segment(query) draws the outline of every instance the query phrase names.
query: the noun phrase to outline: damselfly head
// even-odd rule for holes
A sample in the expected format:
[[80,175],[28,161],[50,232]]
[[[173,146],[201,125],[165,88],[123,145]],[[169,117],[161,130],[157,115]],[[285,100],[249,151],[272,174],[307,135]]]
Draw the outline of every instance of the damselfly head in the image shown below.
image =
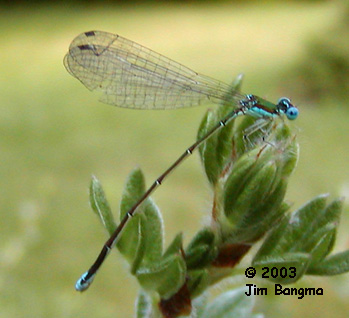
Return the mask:
[[287,97],[283,97],[278,100],[277,107],[279,112],[284,113],[289,120],[295,120],[298,116],[299,111],[298,110],[291,102],[290,99],[286,98]]

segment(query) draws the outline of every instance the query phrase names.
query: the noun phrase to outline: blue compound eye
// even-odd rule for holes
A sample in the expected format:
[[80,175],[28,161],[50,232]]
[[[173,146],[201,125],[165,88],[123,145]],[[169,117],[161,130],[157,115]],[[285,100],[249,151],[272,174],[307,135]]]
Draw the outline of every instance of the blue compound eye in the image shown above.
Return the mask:
[[277,104],[278,110],[280,113],[284,113],[287,117],[289,120],[293,120],[297,118],[299,113],[297,108],[292,105],[290,99],[286,98],[287,97],[283,97],[279,99]]
[[288,108],[286,112],[286,115],[289,120],[295,120],[298,116],[299,111],[297,111],[299,110],[295,107],[292,106]]

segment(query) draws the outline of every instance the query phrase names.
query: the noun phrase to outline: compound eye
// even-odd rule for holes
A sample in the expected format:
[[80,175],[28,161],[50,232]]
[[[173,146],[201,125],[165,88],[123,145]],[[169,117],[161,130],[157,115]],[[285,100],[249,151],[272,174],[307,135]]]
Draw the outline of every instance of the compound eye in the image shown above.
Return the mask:
[[299,111],[298,110],[297,108],[292,106],[293,107],[289,107],[286,112],[286,115],[289,120],[295,120],[298,116]]

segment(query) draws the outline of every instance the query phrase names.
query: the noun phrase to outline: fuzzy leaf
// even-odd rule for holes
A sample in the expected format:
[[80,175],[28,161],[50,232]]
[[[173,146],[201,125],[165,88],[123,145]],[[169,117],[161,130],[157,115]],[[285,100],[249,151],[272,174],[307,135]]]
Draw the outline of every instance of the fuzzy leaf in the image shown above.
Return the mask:
[[145,290],[158,292],[161,298],[167,299],[173,295],[181,288],[185,281],[186,275],[186,265],[182,255],[178,254],[170,256],[151,267],[143,268],[139,268],[136,273],[136,277],[141,285]]
[[253,178],[253,172],[258,170],[262,166],[256,157],[260,150],[255,149],[249,153],[243,156],[236,162],[231,171],[228,178],[225,183],[224,192],[224,208],[225,214],[228,218],[231,217],[235,218],[234,214],[234,210],[235,204],[239,196],[244,189],[245,185]]
[[[132,265],[132,272],[135,272],[139,266],[153,263],[160,259],[163,247],[163,223],[161,213],[149,197],[137,210],[136,215],[130,220],[122,234],[117,246],[120,251]],[[145,190],[145,183],[143,175],[140,169],[135,169],[130,174],[126,183],[120,206],[120,221],[124,216],[143,194]]]
[[[226,127],[220,128],[220,130],[205,141],[199,148],[200,156],[208,179],[211,184],[215,185],[229,158],[231,151],[231,144],[232,128],[234,122],[232,120]],[[220,108],[215,111],[208,111],[201,124],[199,130],[197,140],[204,136],[228,114],[229,109],[224,111],[223,112]]]
[[246,291],[246,287],[237,289],[226,292],[215,298],[213,302],[208,305],[202,317],[203,318],[230,318],[234,317],[245,318],[252,318],[253,316],[252,312],[255,301],[255,298],[252,296],[247,297],[245,293]]
[[289,207],[286,203],[282,201],[285,195],[287,185],[287,181],[281,180],[273,192],[271,192],[269,196],[261,200],[260,204],[251,209],[245,216],[244,221],[240,226],[240,228],[235,230],[231,233],[231,237],[227,239],[229,243],[240,242],[254,242],[258,240],[276,224],[285,214]]
[[271,193],[274,182],[276,172],[276,168],[273,163],[268,162],[254,173],[253,174],[253,178],[250,179],[248,183],[246,183],[240,194],[232,206],[230,207],[233,212],[229,217],[230,221],[238,227],[245,227],[245,223],[247,222],[251,223],[251,221],[260,221],[258,220],[252,220],[246,217],[250,212],[251,210],[254,211],[259,209],[261,204],[263,204],[265,199],[267,199],[269,194]]
[[116,226],[110,207],[108,203],[101,185],[98,179],[94,176],[92,176],[90,187],[90,204],[93,210],[99,217],[103,225],[111,235],[114,231]]
[[173,255],[181,253],[181,252],[183,248],[183,235],[182,233],[178,233],[173,240],[166,250],[163,256],[163,260],[164,259]]
[[201,245],[203,246],[198,246],[192,249],[187,253],[185,254],[186,258],[187,267],[190,269],[198,269],[206,267],[209,264],[215,259],[218,253],[218,250],[216,246],[215,246]]
[[[312,228],[308,230],[313,231],[314,235],[313,234],[314,239],[310,240],[310,245],[313,250],[312,254],[314,254],[313,259],[319,261],[328,255],[334,246],[337,230],[338,225],[340,220],[340,216],[343,205],[343,197],[335,200],[327,206],[324,210],[320,211],[315,219],[314,219]],[[314,256],[316,251],[317,257]],[[319,239],[316,239],[318,235]]]
[[192,298],[194,298],[201,294],[206,290],[210,283],[210,278],[209,271],[206,269],[202,270],[191,270],[189,273],[189,278],[187,283],[188,287],[188,289]]
[[[316,220],[323,211],[326,204],[327,196],[319,196],[309,202],[298,210],[284,218],[278,225],[269,235],[258,252],[255,259],[269,255],[282,255],[289,252],[296,253],[296,252],[307,253],[311,251],[316,246],[317,241],[312,240],[314,233],[320,228],[321,221],[320,223]],[[312,241],[312,245],[308,243]]]
[[[204,142],[204,144],[199,147],[200,157],[202,162],[208,179],[211,184],[215,185],[224,168],[231,159],[232,153],[232,140],[234,120],[232,120],[224,127],[220,128],[218,132],[217,132]],[[198,131],[197,139],[199,139],[206,135],[211,129],[219,123],[219,121],[229,116],[234,108],[238,108],[233,99],[229,103],[227,102],[221,105],[213,111],[208,111],[202,121]],[[230,90],[236,92],[240,90],[243,76],[239,75],[232,84]]]
[[204,228],[198,232],[192,240],[185,251],[185,258],[187,265],[188,269],[194,269],[202,268],[208,265],[216,256],[218,251],[215,245],[215,236],[210,228]]
[[225,234],[230,243],[242,241],[247,242],[255,241],[271,228],[275,221],[281,217],[285,210],[281,208],[287,186],[287,179],[283,173],[284,157],[288,158],[288,153],[283,150],[276,149],[272,144],[267,144],[256,148],[239,158],[231,170],[224,189],[224,211],[226,216],[230,222],[230,229],[222,219],[222,223],[228,230],[229,234]]
[[[267,273],[269,277],[264,277],[276,283],[289,284],[293,283],[300,279],[303,276],[307,269],[311,259],[311,255],[304,253],[286,253],[279,256],[270,256],[253,260],[252,264],[256,269],[258,274],[262,274],[266,270],[271,271]],[[286,268],[287,277],[282,277],[281,275],[277,275],[274,278],[271,273],[272,268],[276,268],[278,269],[277,273],[280,273],[280,268]]]
[[137,248],[132,265],[131,269],[131,273],[134,274],[137,270],[139,266],[150,266],[160,260],[162,256],[163,246],[163,223],[161,214],[157,207],[150,198],[144,208],[144,213],[140,216],[139,231],[139,238]]
[[140,290],[136,302],[136,318],[149,318],[152,310],[152,306],[151,299],[147,293],[143,290]]
[[325,259],[321,262],[308,268],[307,273],[307,274],[312,275],[326,276],[337,275],[349,272],[349,250],[343,252],[332,255]]
[[[135,215],[129,222],[117,244],[118,249],[125,257],[131,264],[135,258],[138,249],[140,237],[140,217],[143,213],[144,205],[143,203],[138,209],[138,215]],[[145,190],[145,183],[143,175],[140,169],[134,169],[129,175],[125,185],[123,194],[121,199],[120,206],[120,221],[131,208],[139,199],[143,194]]]
[[[260,266],[270,263],[268,266],[285,266],[284,259],[288,262],[295,262],[294,266],[297,266],[297,280],[306,272],[316,271],[317,265],[320,262],[327,256],[333,247],[336,235],[336,228],[339,222],[339,218],[342,206],[342,199],[336,200],[326,207],[326,203],[327,195],[322,195],[315,198],[293,213],[284,218],[274,229],[269,235],[253,260],[253,264]],[[288,280],[276,280],[283,283],[291,283],[295,281],[294,279]],[[276,264],[280,262],[281,265]]]
[[142,241],[144,241],[144,246],[145,254],[143,258],[142,266],[150,265],[157,262],[161,259],[163,251],[163,240],[164,233],[162,216],[158,208],[150,198],[144,208],[144,216],[141,220],[142,236]]

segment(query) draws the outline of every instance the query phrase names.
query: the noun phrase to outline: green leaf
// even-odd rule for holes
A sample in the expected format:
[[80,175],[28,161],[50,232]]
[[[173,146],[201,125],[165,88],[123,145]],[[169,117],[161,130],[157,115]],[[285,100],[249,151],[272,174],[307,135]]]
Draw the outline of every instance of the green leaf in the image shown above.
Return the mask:
[[[233,205],[230,206],[231,211],[229,217],[230,221],[238,227],[245,227],[246,223],[247,222],[251,223],[252,220],[245,217],[252,211],[258,210],[261,204],[263,204],[265,199],[269,198],[269,194],[271,193],[275,178],[276,168],[273,163],[268,162],[256,171],[250,172],[254,175],[244,185],[244,187],[239,195],[236,199]],[[230,212],[226,210],[226,214]]]
[[244,222],[239,225],[241,226],[231,233],[231,238],[226,239],[231,243],[236,242],[254,242],[261,238],[264,234],[274,227],[277,222],[283,217],[289,208],[289,207],[286,203],[282,201],[286,193],[287,181],[282,179],[273,192],[253,208],[245,215]]
[[229,218],[231,215],[234,219],[234,207],[237,200],[240,194],[244,189],[245,186],[253,176],[253,172],[258,170],[261,166],[260,161],[257,160],[257,155],[259,151],[255,149],[248,154],[242,156],[234,165],[230,173],[228,178],[225,183],[224,192],[224,207],[225,215]]
[[111,235],[114,231],[116,226],[110,207],[108,203],[101,185],[98,179],[94,176],[92,176],[90,187],[90,204],[93,210],[99,217],[103,225]]
[[281,151],[271,144],[268,144],[258,147],[250,151],[239,158],[231,170],[224,189],[224,212],[230,223],[229,227],[224,220],[221,220],[226,238],[232,243],[237,242],[252,242],[258,239],[273,226],[276,221],[285,213],[285,209],[281,208],[286,191],[287,185],[287,179],[283,174],[283,156],[288,156],[285,152]]
[[195,269],[202,268],[206,266],[211,263],[211,262],[216,256],[218,252],[217,248],[215,244],[215,235],[210,228],[205,227],[197,233],[190,243],[185,251],[185,258],[188,269]]
[[164,259],[168,257],[172,256],[175,254],[180,254],[183,248],[183,235],[182,233],[178,233],[175,237],[172,242],[168,247],[165,252],[162,258]]
[[203,293],[207,288],[210,284],[210,274],[208,270],[204,269],[205,270],[190,270],[189,273],[189,278],[187,282],[188,289],[192,298],[194,298]]
[[[135,258],[138,249],[140,237],[140,217],[143,213],[144,207],[143,203],[138,209],[138,215],[135,215],[129,222],[123,232],[117,244],[119,250],[131,264]],[[129,175],[125,185],[123,194],[121,199],[120,206],[120,222],[126,214],[145,192],[145,184],[144,177],[140,169],[134,169]]]
[[199,246],[206,245],[210,245],[214,244],[215,240],[215,235],[211,228],[207,227],[205,227],[199,231],[194,237],[189,244],[186,250],[186,253],[190,251],[190,250]]
[[[312,264],[316,264],[317,263],[327,256],[330,252],[333,246],[336,236],[336,225],[334,224],[330,224],[320,229],[313,235],[311,244],[312,249],[309,249],[309,253],[311,253],[312,257]],[[308,250],[305,246],[304,250]]]
[[[208,139],[199,147],[200,157],[210,184],[215,185],[230,157],[232,144],[231,140],[232,132],[232,128],[234,121],[231,122],[217,132]],[[203,120],[200,126],[197,139],[199,139],[203,137],[229,113],[229,109],[224,111],[220,108],[215,111],[208,111]]]
[[128,260],[131,265],[130,271],[133,276],[136,272],[139,267],[140,267],[144,257],[146,251],[145,250],[145,240],[146,240],[145,236],[142,232],[142,227],[140,222],[138,225],[138,238],[137,242],[138,244],[136,247],[135,253],[132,256],[132,258],[128,258]]
[[339,218],[341,209],[341,200],[337,200],[326,208],[326,203],[327,195],[320,195],[308,203],[292,214],[290,221],[282,241],[278,245],[281,243],[284,250],[296,251],[314,253],[314,260],[320,260],[328,254],[333,246],[336,233],[336,228],[339,222]]
[[155,264],[151,267],[144,267],[138,269],[136,273],[136,277],[143,288],[148,291],[154,291],[158,292],[161,298],[167,299],[176,293],[183,285],[185,281],[186,277],[186,265],[182,255],[178,254],[177,255],[173,255]]
[[[338,226],[343,200],[339,198],[326,207],[326,203],[327,195],[320,195],[312,200],[290,215],[286,216],[273,230],[266,239],[262,246],[255,257],[252,263],[260,266],[269,263],[268,266],[279,266],[275,261],[281,262],[281,266],[284,266],[284,260],[294,262],[297,269],[297,280],[306,272],[314,272],[319,262],[322,263],[323,258],[327,256],[333,247],[336,235],[336,227]],[[286,281],[282,280],[277,282],[287,283],[295,281],[291,279]],[[299,259],[297,255],[302,255]]]
[[[236,241],[252,242],[257,240],[265,233],[270,230],[277,220],[281,218],[286,211],[283,201],[286,192],[289,174],[294,170],[298,155],[298,146],[289,129],[282,121],[272,128],[271,132],[268,137],[268,143],[265,143],[241,157],[238,161],[227,181],[226,196],[231,203],[230,206],[231,213],[226,208],[226,212],[231,214],[230,219],[236,228],[231,234],[230,243],[234,237]],[[247,169],[240,172],[243,178],[234,180],[233,174],[238,170],[237,164],[248,155],[254,154],[257,150],[256,159],[256,164]],[[242,190],[240,192],[239,183],[241,183]],[[245,131],[245,125],[240,130]],[[243,123],[248,121],[244,119]]]
[[[120,239],[117,244],[119,250],[132,265],[131,271],[134,273],[140,265],[145,266],[157,261],[161,258],[163,247],[163,223],[161,215],[155,204],[148,198],[138,207],[134,216],[129,222],[123,232]],[[126,183],[120,206],[120,221],[125,215],[139,199],[144,194],[145,188],[145,184],[144,177],[140,169],[135,169],[130,174]]]
[[155,263],[156,263],[161,259],[163,250],[163,223],[161,214],[157,207],[150,198],[145,205],[143,214],[140,216],[139,231],[139,238],[137,248],[132,265],[131,269],[131,273],[134,274],[140,266],[150,266]]
[[214,299],[214,301],[208,305],[202,317],[203,318],[230,318],[234,317],[245,318],[249,318],[253,317],[252,311],[256,299],[252,296],[247,297],[245,293],[246,291],[246,287],[233,290],[221,294],[221,295]]
[[332,255],[320,262],[308,268],[307,273],[307,274],[312,275],[328,276],[341,274],[349,272],[349,250],[343,252]]
[[136,318],[149,318],[149,314],[151,313],[152,309],[152,304],[151,299],[147,293],[143,290],[140,290],[136,302]]
[[282,246],[279,246],[279,243],[282,238],[283,237],[287,227],[290,219],[290,215],[286,215],[281,221],[269,234],[258,251],[254,258],[254,262],[265,257],[269,256],[273,256],[281,254],[285,251],[284,250]]
[[142,263],[142,266],[150,265],[157,262],[161,259],[163,251],[164,232],[163,221],[162,216],[158,208],[153,201],[149,198],[144,208],[144,214],[141,220],[142,235],[141,235],[143,243],[144,251],[145,251]]
[[[260,275],[264,272],[263,268],[265,268],[269,271],[273,268],[277,268],[279,274],[281,268],[286,268],[287,274],[286,278],[280,275],[275,275],[278,277],[272,277],[270,272],[268,274],[268,279],[272,281],[277,283],[288,284],[294,283],[302,277],[305,273],[307,269],[311,259],[311,255],[304,253],[285,253],[279,256],[267,256],[262,258],[254,259],[252,263],[256,270]],[[292,271],[292,268],[295,268],[295,271]]]
[[319,211],[316,218],[315,217],[312,226],[309,230],[314,233],[306,247],[309,249],[313,248],[315,250],[312,254],[316,252],[318,254],[316,258],[314,254],[314,259],[320,260],[328,255],[332,249],[334,245],[338,226],[340,219],[341,212],[343,205],[343,197],[335,200],[324,209]]
[[268,255],[281,255],[288,252],[310,252],[315,246],[317,242],[313,242],[310,246],[309,242],[312,240],[314,233],[318,228],[319,225],[315,226],[316,220],[324,209],[326,202],[327,196],[322,195],[317,197],[290,215],[284,218],[273,230],[267,238],[258,252],[256,258]]
[[[231,120],[226,126],[222,128],[202,144],[199,148],[200,157],[204,167],[209,182],[214,186],[217,182],[219,177],[227,164],[231,161],[232,151],[232,141],[234,120]],[[219,121],[227,117],[237,106],[233,104],[231,99],[231,101],[221,104],[218,108],[213,111],[208,111],[205,115],[200,125],[196,139],[200,139],[204,136],[215,126],[219,123]],[[240,74],[231,85],[230,90],[236,92],[240,90],[243,76]]]
[[250,240],[254,241],[258,239],[273,227],[277,221],[278,221],[284,216],[287,211],[289,207],[283,200],[286,192],[287,184],[287,180],[281,179],[279,183],[271,193],[266,197],[256,209],[252,209],[250,213],[246,217],[247,221],[253,218],[257,219],[253,222],[249,222],[246,226],[248,227],[248,232],[250,232]]
[[209,265],[216,257],[218,253],[218,250],[216,246],[215,246],[201,245],[203,246],[198,246],[192,249],[187,253],[185,253],[186,261],[186,262],[188,269],[198,269],[203,268]]
[[[327,199],[329,195],[320,195],[296,211],[292,214],[290,222],[289,233],[293,232],[292,233],[292,238],[293,244],[287,244],[290,246],[292,245],[293,250],[297,250],[304,249],[308,251],[312,250],[315,246],[317,244],[317,240],[313,239],[318,231],[322,231],[327,222],[326,220],[327,218],[324,214]],[[333,229],[331,227],[329,230]]]

